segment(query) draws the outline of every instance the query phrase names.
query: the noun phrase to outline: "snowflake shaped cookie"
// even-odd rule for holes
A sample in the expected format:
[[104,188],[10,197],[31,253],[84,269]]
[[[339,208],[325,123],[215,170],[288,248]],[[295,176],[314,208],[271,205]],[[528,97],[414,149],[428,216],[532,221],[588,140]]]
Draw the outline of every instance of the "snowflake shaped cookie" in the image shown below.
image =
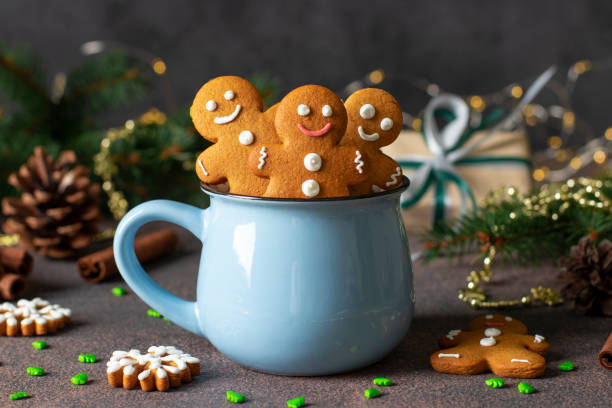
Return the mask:
[[172,346],[151,346],[144,355],[135,349],[128,351],[115,350],[107,363],[107,373],[108,381],[111,386],[133,389],[139,384],[143,391],[151,391],[155,389],[159,391],[166,391],[171,387],[177,387],[184,383],[190,382],[192,377],[200,375],[200,360]]
[[15,304],[8,302],[0,303],[0,335],[15,336],[21,335],[25,336],[40,335],[46,335],[64,327],[70,320],[71,314],[71,310],[67,308],[63,308],[56,304],[52,305],[47,301],[37,297],[31,300],[21,299]]

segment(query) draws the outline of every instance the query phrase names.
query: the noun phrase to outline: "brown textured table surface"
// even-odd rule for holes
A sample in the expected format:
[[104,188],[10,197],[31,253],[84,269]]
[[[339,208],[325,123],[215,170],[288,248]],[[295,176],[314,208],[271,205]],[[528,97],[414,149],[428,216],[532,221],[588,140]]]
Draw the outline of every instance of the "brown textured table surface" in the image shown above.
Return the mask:
[[[545,377],[527,381],[538,390],[532,395],[522,395],[516,389],[519,379],[507,379],[505,389],[489,389],[483,381],[493,375],[462,376],[435,373],[428,364],[429,354],[437,349],[436,338],[450,329],[463,328],[473,317],[482,314],[457,301],[456,290],[463,284],[468,267],[464,264],[450,264],[446,261],[414,265],[414,278],[417,297],[416,312],[410,331],[399,347],[379,363],[349,374],[323,377],[284,377],[258,373],[236,365],[222,355],[206,340],[184,330],[165,320],[147,317],[148,306],[132,293],[117,298],[109,292],[112,287],[126,285],[120,280],[95,285],[86,283],[78,276],[74,261],[50,261],[36,256],[35,268],[26,297],[40,296],[73,310],[73,321],[68,328],[54,335],[37,338],[0,338],[0,406],[69,407],[220,407],[233,405],[225,401],[225,391],[230,389],[247,396],[246,406],[263,407],[283,407],[290,398],[304,396],[309,406],[314,407],[521,406],[571,406],[608,407],[612,405],[612,372],[605,371],[596,362],[597,353],[612,329],[612,319],[576,316],[568,305],[552,308],[523,309],[507,312],[525,323],[532,334],[536,332],[545,336],[551,345]],[[173,345],[202,359],[202,374],[192,382],[165,393],[111,388],[106,381],[105,363],[113,350],[146,349],[151,345]],[[182,229],[180,248],[175,254],[146,268],[154,279],[177,295],[193,300],[200,244]],[[552,265],[526,268],[505,268],[496,275],[491,293],[516,297],[533,285],[558,285],[556,278],[557,270]],[[390,377],[396,385],[384,389],[379,399],[365,400],[363,390],[372,387],[372,379],[378,376]],[[78,372],[86,372],[90,379],[87,385],[76,387],[69,382],[70,378]],[[80,353],[95,353],[100,360],[94,364],[81,364],[76,360]],[[41,366],[48,372],[43,378],[26,375],[26,366]],[[577,370],[563,373],[555,367],[566,359],[574,362]],[[32,396],[28,400],[10,401],[7,394],[26,391]],[[47,340],[49,348],[41,351],[34,349],[30,343],[36,339]]]

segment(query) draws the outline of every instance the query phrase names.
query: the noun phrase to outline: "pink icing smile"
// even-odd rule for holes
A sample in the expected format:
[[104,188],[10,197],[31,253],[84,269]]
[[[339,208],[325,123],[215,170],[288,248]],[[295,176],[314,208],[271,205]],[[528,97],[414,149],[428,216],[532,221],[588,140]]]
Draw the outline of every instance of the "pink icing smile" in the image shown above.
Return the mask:
[[485,326],[492,327],[496,326],[501,327],[505,326],[504,325],[504,322],[485,322]]
[[304,126],[298,123],[297,125],[299,130],[304,134],[308,136],[315,137],[323,136],[325,134],[331,129],[332,125],[328,122],[324,127],[320,129],[315,131],[306,129]]

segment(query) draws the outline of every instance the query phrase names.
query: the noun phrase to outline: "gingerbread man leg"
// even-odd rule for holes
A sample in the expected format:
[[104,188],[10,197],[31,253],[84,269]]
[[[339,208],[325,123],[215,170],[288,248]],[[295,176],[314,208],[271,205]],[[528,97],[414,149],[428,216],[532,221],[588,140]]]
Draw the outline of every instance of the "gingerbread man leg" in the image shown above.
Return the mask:
[[489,354],[488,359],[488,364],[492,372],[500,376],[514,378],[536,378],[541,376],[545,370],[545,359],[540,355],[531,351],[517,347],[516,350],[512,349],[501,353]]
[[488,371],[488,365],[483,355],[474,352],[474,351],[464,347],[454,347],[435,352],[430,357],[430,362],[433,368],[439,372],[457,374],[478,374]]

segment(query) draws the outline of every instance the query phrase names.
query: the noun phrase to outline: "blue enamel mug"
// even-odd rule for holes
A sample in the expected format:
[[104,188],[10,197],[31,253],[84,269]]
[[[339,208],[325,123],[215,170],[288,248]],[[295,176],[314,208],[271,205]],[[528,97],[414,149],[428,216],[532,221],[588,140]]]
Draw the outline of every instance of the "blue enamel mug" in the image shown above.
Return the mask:
[[[205,337],[222,353],[235,362],[255,370],[286,375],[324,375],[349,371],[374,363],[396,347],[408,331],[414,308],[414,290],[408,241],[400,213],[399,196],[409,185],[406,177],[401,188],[375,195],[329,199],[277,199],[242,196],[202,189],[210,196],[210,206],[204,210],[185,204],[164,200],[146,202],[132,209],[120,222],[114,239],[114,252],[119,271],[132,290],[148,304],[179,326]],[[134,255],[133,242],[136,231],[144,224],[156,220],[170,221],[191,231],[203,244],[198,277],[196,302],[186,301],[166,291],[147,275]]]

